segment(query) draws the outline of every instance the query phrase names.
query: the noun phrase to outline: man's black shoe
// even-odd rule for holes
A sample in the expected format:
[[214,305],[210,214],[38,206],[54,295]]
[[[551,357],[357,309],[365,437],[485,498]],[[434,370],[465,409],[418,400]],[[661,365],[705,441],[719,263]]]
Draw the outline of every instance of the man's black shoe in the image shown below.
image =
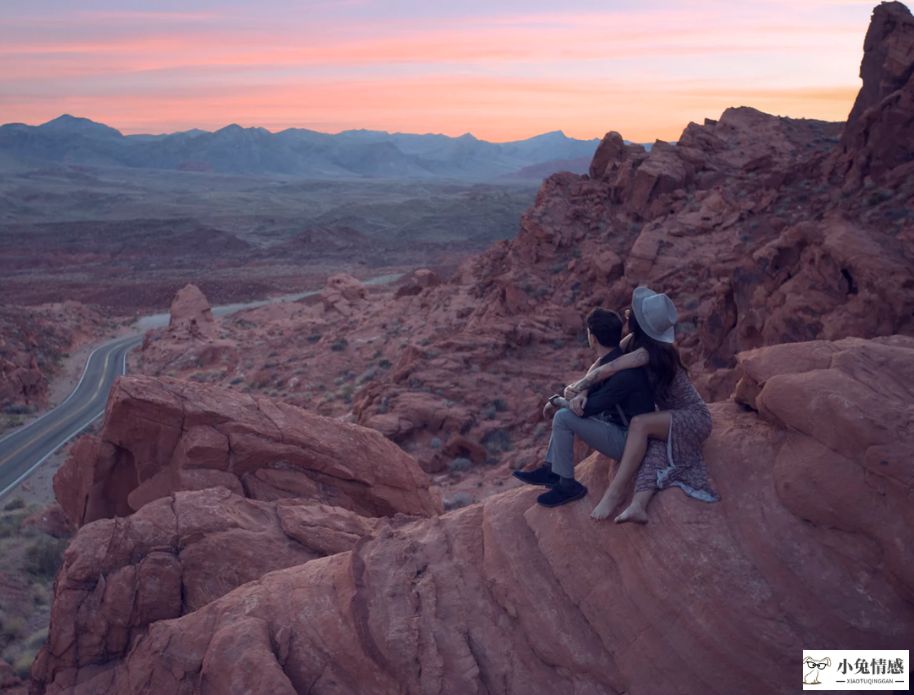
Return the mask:
[[579,482],[575,481],[572,485],[568,487],[556,486],[548,492],[538,496],[537,501],[540,505],[547,507],[555,507],[583,498],[587,493],[587,488]]
[[553,487],[559,483],[560,477],[551,471],[551,467],[547,464],[532,471],[514,471],[512,475],[523,482],[529,484],[549,487]]

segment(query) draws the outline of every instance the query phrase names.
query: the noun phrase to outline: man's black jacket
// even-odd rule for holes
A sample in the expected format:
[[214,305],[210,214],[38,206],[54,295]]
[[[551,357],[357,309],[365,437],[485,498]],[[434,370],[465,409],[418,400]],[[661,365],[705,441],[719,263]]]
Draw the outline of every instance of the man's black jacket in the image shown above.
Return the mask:
[[[589,392],[588,399],[583,411],[585,417],[594,416],[626,427],[633,417],[639,414],[653,412],[655,408],[654,394],[644,367],[633,369],[624,369],[592,387]],[[600,366],[610,362],[624,354],[621,349],[617,348],[600,359]],[[620,407],[625,417],[624,422],[619,412]]]

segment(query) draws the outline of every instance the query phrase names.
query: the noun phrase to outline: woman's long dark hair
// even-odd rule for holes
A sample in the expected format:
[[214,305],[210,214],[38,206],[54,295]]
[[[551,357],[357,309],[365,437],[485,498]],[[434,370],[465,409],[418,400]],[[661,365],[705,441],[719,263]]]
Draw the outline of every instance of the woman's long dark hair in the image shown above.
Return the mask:
[[669,388],[680,369],[688,373],[687,369],[682,362],[677,348],[672,344],[657,341],[647,335],[639,325],[633,311],[628,318],[630,332],[633,336],[628,352],[633,352],[642,347],[646,350],[649,356],[648,369],[655,394],[663,398],[667,395]]

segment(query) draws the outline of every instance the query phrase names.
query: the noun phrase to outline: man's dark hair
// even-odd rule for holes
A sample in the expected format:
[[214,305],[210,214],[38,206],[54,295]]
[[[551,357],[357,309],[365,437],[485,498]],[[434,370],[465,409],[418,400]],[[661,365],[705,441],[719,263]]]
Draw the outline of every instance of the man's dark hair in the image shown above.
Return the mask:
[[601,345],[608,348],[618,347],[622,334],[623,320],[615,311],[607,310],[598,307],[593,309],[586,317],[586,324],[590,331]]

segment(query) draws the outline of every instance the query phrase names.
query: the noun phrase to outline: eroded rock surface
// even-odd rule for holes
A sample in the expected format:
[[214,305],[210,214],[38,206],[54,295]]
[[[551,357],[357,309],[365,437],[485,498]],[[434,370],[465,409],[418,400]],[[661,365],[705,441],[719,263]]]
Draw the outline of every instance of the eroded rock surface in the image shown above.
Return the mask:
[[383,520],[373,536],[357,541],[351,550],[272,573],[178,619],[156,621],[122,657],[48,680],[36,693],[230,693],[230,684],[282,693],[327,692],[359,694],[367,692],[567,694],[592,693],[794,693],[797,655],[808,644],[847,649],[889,649],[914,637],[914,507],[909,503],[914,472],[909,456],[914,415],[914,338],[899,336],[870,341],[855,339],[764,348],[740,357],[744,397],[759,413],[733,401],[711,405],[715,429],[703,449],[722,502],[707,505],[671,489],[656,496],[647,527],[592,522],[588,516],[608,481],[610,462],[596,454],[580,465],[580,479],[591,489],[586,501],[551,510],[535,505],[536,489],[517,489],[443,516],[395,525]]
[[224,488],[213,488],[198,492],[183,492],[149,503],[131,517],[103,520],[85,526],[69,547],[56,582],[48,645],[37,663],[37,679],[43,682],[76,682],[78,670],[124,657],[134,639],[144,634],[149,625],[157,621],[176,618],[199,609],[240,586],[273,571],[305,563],[313,559],[352,549],[358,540],[371,534],[380,520],[362,517],[343,509],[305,500],[254,501],[237,495]]
[[282,403],[277,404],[213,386],[164,378],[122,377],[115,382],[107,404],[103,428],[97,437],[85,436],[72,447],[71,456],[54,477],[54,492],[69,518],[78,524],[132,513],[148,503],[178,491],[222,486],[253,499],[311,498],[368,516],[403,514],[426,515],[441,512],[441,501],[429,488],[429,481],[411,457],[374,430],[334,421]]

